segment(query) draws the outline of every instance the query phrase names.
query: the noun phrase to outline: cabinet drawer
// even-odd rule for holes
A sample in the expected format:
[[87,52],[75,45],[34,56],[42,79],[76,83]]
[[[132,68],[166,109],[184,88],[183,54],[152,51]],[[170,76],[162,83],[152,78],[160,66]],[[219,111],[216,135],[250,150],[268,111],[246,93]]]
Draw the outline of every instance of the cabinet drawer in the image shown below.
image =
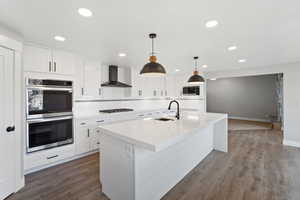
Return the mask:
[[25,156],[24,160],[24,164],[25,170],[27,170],[33,168],[38,167],[49,164],[65,159],[69,158],[73,156],[74,156],[74,145],[72,144],[73,145],[68,145],[51,149],[33,153],[27,154]]

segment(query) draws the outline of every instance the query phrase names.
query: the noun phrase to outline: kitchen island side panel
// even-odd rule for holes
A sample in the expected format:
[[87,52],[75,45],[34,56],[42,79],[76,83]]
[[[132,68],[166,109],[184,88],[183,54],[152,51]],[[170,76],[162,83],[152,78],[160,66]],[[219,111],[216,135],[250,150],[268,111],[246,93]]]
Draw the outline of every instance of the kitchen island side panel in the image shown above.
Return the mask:
[[102,132],[101,137],[101,142],[100,165],[100,181],[102,185],[102,192],[112,200],[134,200],[134,160],[134,150],[133,145],[125,142],[116,138],[109,136]]
[[214,127],[211,125],[205,129],[194,133],[191,137],[186,139],[163,150],[158,152],[153,152],[140,148],[135,147],[134,155],[135,167],[135,200],[159,200],[173,187],[208,155],[213,149],[213,145]]

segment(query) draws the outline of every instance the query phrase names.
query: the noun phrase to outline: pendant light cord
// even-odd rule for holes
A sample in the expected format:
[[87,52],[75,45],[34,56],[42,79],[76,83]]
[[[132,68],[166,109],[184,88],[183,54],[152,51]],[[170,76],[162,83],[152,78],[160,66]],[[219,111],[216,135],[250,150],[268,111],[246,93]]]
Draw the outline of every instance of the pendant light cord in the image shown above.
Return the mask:
[[197,59],[195,59],[195,71],[197,71]]
[[152,56],[154,56],[154,38],[150,38],[152,39]]

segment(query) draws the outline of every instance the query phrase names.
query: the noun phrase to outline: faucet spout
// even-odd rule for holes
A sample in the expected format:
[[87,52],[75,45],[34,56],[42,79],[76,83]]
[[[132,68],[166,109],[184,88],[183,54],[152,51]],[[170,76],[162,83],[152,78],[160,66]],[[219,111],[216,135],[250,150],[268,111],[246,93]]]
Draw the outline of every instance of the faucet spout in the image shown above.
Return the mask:
[[179,121],[180,117],[180,111],[179,106],[180,108],[179,103],[179,102],[175,100],[171,100],[173,101],[170,101],[168,108],[169,111],[171,109],[171,105],[174,103],[178,104],[177,105],[177,110],[176,117]]

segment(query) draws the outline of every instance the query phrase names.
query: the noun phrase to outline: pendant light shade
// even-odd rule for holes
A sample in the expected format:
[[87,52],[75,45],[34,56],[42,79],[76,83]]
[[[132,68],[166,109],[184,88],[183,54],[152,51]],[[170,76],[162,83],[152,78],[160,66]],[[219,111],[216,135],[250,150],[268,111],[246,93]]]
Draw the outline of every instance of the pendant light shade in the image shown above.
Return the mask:
[[154,38],[155,38],[158,36],[154,33],[149,34],[149,36],[152,40],[152,50],[151,55],[149,59],[150,62],[144,65],[143,69],[140,72],[141,75],[165,75],[166,73],[165,69],[161,64],[157,62],[157,59],[155,55],[154,57]]
[[195,63],[195,71],[194,71],[192,76],[188,79],[188,83],[193,84],[197,84],[205,82],[205,79],[201,76],[199,75],[199,71],[197,69],[197,63],[198,57],[194,57]]

